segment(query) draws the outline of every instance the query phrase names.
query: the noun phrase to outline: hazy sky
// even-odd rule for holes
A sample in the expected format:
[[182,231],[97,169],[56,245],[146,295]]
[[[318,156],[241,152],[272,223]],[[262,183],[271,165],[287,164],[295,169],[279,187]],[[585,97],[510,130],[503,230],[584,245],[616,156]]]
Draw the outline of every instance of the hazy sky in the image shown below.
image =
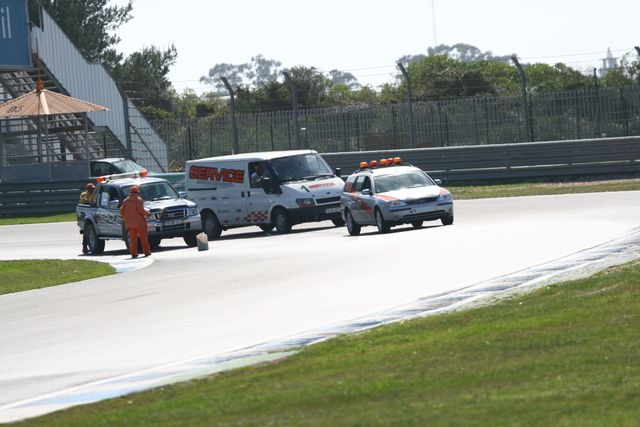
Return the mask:
[[[394,62],[403,55],[425,53],[428,47],[440,44],[466,43],[497,55],[517,54],[522,62],[565,63],[582,71],[600,65],[609,47],[616,58],[640,45],[640,1],[628,0],[595,1],[591,0],[345,0],[244,0],[222,1],[186,0],[171,3],[157,0],[134,0],[133,18],[118,31],[122,41],[117,47],[126,54],[150,45],[164,49],[174,42],[178,52],[177,62],[168,76],[179,92],[188,87],[200,92],[208,87],[198,81],[216,63],[245,63],[258,54],[281,61],[284,68],[298,65],[313,66],[324,72],[336,69],[353,73],[362,84],[378,85],[392,80],[398,71]],[[113,0],[111,4],[123,4],[126,0]]]

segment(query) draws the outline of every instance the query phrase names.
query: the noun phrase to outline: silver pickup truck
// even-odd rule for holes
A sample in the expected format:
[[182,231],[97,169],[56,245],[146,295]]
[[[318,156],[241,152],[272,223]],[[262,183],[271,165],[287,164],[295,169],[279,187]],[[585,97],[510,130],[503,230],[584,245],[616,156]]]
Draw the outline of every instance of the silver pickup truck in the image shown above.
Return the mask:
[[163,238],[183,237],[186,244],[194,248],[197,244],[196,235],[203,229],[196,204],[181,197],[175,189],[169,182],[162,178],[143,176],[139,173],[128,173],[99,178],[94,194],[94,199],[91,204],[79,204],[76,209],[77,223],[81,234],[86,234],[87,241],[90,253],[99,254],[103,252],[106,240],[124,240],[128,246],[128,239],[119,210],[123,200],[128,196],[130,188],[134,185],[139,186],[145,208],[150,214],[147,222],[149,241],[152,249],[157,248]]

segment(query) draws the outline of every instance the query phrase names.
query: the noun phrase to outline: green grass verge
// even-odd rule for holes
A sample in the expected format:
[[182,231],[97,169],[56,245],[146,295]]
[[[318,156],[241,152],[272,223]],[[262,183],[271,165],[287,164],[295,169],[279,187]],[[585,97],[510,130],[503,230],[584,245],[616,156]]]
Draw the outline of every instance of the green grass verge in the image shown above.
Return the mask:
[[115,273],[115,269],[109,265],[101,262],[80,260],[21,260],[17,261],[0,261],[0,295],[64,284],[107,275]]
[[287,360],[260,366],[244,368],[215,376],[75,408],[28,421],[23,425],[68,426],[124,426],[135,425],[170,426],[266,426],[426,426],[637,426],[640,416],[640,262],[603,272],[589,279],[552,286],[488,306],[385,326],[366,333],[338,338],[307,348]]
[[590,181],[570,182],[533,182],[506,184],[463,186],[447,186],[455,199],[474,199],[500,197],[565,194],[599,192],[640,190],[640,179],[623,179],[619,180]]
[[39,223],[64,222],[72,221],[76,221],[76,216],[75,212],[71,213],[66,213],[51,215],[30,216],[24,217],[0,217],[0,225],[30,224]]

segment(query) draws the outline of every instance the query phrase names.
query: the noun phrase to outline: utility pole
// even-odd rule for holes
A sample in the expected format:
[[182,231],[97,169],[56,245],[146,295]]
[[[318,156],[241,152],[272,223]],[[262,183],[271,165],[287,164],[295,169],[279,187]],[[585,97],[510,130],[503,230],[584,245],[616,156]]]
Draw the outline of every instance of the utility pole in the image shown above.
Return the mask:
[[415,148],[415,131],[413,119],[412,100],[412,87],[410,77],[402,63],[398,62],[397,64],[401,71],[407,83],[408,92],[407,96],[408,112],[409,116],[410,138],[410,144],[411,148]]
[[289,73],[283,70],[283,74],[286,80],[290,87],[292,97],[292,101],[294,116],[295,139],[296,143],[296,148],[299,149],[301,148],[300,133],[298,118],[298,107],[297,92],[295,84],[291,78]]
[[222,76],[220,78],[224,84],[230,95],[231,112],[232,120],[232,154],[236,154],[240,153],[240,150],[238,140],[237,124],[236,119],[236,114],[235,97],[234,92],[226,77]]
[[527,140],[527,142],[531,142],[533,139],[531,133],[529,111],[526,88],[527,84],[526,76],[523,68],[515,55],[511,57],[511,58],[518,70],[520,76],[521,84],[521,93],[523,105],[524,113],[524,117]]

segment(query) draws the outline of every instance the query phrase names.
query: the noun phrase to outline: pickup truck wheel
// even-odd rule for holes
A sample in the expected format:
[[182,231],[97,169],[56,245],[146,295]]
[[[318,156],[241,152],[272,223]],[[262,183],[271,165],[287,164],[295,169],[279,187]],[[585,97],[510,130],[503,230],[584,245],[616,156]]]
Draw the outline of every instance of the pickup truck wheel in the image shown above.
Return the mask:
[[159,238],[149,238],[149,242],[150,248],[153,252],[154,251],[159,247],[161,243],[161,239]]
[[290,232],[292,227],[292,222],[290,217],[286,210],[282,208],[277,208],[273,214],[273,222],[275,225],[277,231],[281,234],[285,234]]
[[259,227],[262,231],[267,232],[269,232],[275,227],[271,224],[260,224]]
[[201,214],[203,230],[207,235],[209,240],[213,240],[219,238],[222,232],[222,228],[216,216],[211,212],[205,212]]
[[88,224],[85,226],[84,233],[85,233],[88,246],[90,253],[95,255],[100,254],[104,252],[105,242],[104,240],[99,239],[95,228],[92,224]]
[[197,233],[191,233],[183,235],[183,238],[188,247],[193,247],[197,246]]

